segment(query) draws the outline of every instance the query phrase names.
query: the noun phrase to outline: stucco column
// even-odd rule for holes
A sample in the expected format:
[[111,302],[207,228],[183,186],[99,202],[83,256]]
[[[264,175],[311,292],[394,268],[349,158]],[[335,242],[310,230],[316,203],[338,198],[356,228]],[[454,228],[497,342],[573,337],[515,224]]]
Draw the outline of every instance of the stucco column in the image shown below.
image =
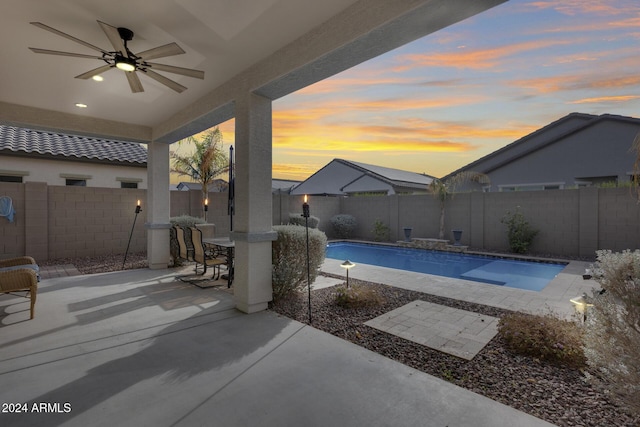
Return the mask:
[[146,215],[148,222],[144,225],[147,229],[147,256],[149,268],[154,269],[167,268],[170,257],[169,234],[170,201],[169,144],[154,142],[150,142],[148,146],[147,172],[148,182],[147,199],[142,208],[146,211]]
[[271,100],[254,94],[248,94],[241,99],[236,99],[235,130],[235,161],[235,206],[234,229],[231,237],[235,242],[235,266],[234,293],[237,307],[241,312],[250,313],[265,310],[272,298],[271,263],[271,242],[278,236],[272,229],[272,115]]

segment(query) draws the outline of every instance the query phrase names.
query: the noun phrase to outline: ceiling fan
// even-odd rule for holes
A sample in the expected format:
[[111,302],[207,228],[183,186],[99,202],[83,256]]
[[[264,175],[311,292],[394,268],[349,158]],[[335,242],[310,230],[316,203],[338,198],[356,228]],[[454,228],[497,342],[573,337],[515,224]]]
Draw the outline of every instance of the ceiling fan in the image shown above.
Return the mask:
[[204,71],[156,63],[149,60],[177,55],[186,53],[177,43],[171,43],[134,54],[127,48],[127,43],[133,39],[134,34],[131,30],[121,27],[117,28],[103,22],[97,21],[115,50],[109,51],[103,49],[39,22],[30,23],[40,28],[76,42],[91,49],[101,52],[101,55],[92,55],[51,50],[30,47],[29,49],[36,53],[92,59],[103,60],[107,64],[81,74],[75,77],[79,79],[89,79],[113,68],[117,68],[124,71],[132,92],[136,93],[144,91],[142,84],[136,72],[138,71],[179,93],[188,88],[154,71],[155,70],[177,74],[195,78],[204,79]]

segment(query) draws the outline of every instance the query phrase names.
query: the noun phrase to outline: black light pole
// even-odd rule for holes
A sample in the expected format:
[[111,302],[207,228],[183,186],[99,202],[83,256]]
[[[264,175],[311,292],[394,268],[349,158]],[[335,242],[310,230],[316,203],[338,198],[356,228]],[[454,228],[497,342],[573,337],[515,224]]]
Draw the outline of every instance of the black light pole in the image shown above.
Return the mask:
[[141,203],[139,199],[138,198],[135,211],[135,215],[134,220],[130,234],[130,235],[123,262],[122,267],[122,269],[124,269],[128,252],[130,245],[130,244],[136,221],[138,215],[141,211]]
[[304,197],[303,210],[303,214],[301,215],[305,218],[306,238],[307,264],[307,273],[308,295],[308,304],[309,322],[310,326],[312,322],[311,305],[311,294],[310,271],[309,241],[308,220],[310,214],[309,205],[307,202],[307,194]]

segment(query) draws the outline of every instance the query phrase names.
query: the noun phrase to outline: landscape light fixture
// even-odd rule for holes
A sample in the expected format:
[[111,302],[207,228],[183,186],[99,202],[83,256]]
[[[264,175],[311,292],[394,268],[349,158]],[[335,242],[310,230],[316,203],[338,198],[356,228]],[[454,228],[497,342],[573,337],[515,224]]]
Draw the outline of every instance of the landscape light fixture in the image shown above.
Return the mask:
[[204,203],[204,217],[205,221],[207,220],[208,204],[208,198],[205,198]]
[[581,295],[570,299],[570,302],[574,304],[575,309],[578,314],[582,315],[582,321],[585,322],[587,318],[587,314],[588,308],[593,306],[593,304],[588,302],[586,292]]
[[346,287],[349,288],[349,270],[355,266],[356,264],[348,260],[346,260],[340,265],[341,267],[346,269]]

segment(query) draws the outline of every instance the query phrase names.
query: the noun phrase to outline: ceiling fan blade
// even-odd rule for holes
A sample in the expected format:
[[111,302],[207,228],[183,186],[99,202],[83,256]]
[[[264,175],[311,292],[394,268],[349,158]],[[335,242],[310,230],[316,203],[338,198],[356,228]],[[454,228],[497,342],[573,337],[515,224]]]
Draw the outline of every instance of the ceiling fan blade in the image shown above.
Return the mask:
[[142,71],[148,75],[148,76],[170,88],[179,93],[180,93],[187,89],[186,87],[181,85],[174,81],[152,71],[148,69]]
[[154,69],[153,70],[163,71],[186,76],[200,79],[204,79],[204,71],[168,65],[155,63],[145,63]]
[[175,43],[170,43],[165,45],[154,48],[141,52],[136,55],[144,60],[148,60],[171,56],[182,54],[186,53],[180,46]]
[[107,37],[112,45],[116,51],[119,51],[122,55],[127,56],[127,52],[123,41],[121,38],[117,28],[98,20],[97,21]]
[[132,92],[135,93],[144,92],[144,90],[140,80],[135,71],[131,71],[133,72],[124,72],[126,76],[130,86]]
[[35,53],[65,56],[82,58],[91,59],[103,59],[103,57],[101,56],[83,54],[59,51],[36,48],[28,48]]
[[86,72],[75,77],[75,78],[82,79],[89,79],[104,72],[109,70],[109,69],[113,68],[113,66],[108,64],[103,66],[102,66],[92,70]]
[[101,52],[107,54],[108,52],[102,49],[82,40],[48,26],[39,22],[29,22],[33,25],[68,39],[87,47]]

